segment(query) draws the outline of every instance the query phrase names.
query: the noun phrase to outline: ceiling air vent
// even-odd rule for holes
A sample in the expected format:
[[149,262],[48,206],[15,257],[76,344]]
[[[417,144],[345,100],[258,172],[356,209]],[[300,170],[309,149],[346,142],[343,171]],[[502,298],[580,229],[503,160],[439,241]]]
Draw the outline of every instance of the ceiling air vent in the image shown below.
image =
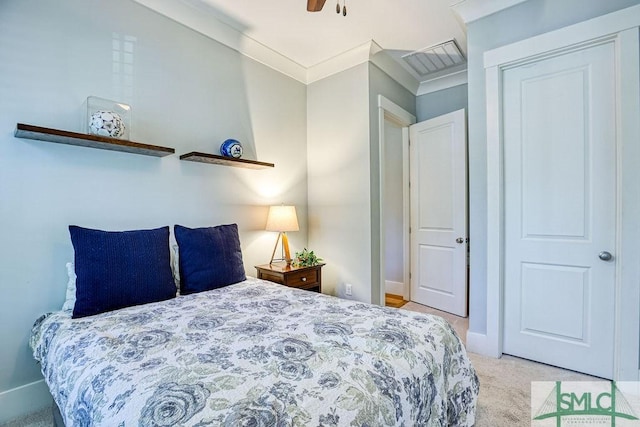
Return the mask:
[[406,64],[421,77],[425,77],[431,74],[461,65],[466,63],[466,59],[456,44],[455,40],[449,40],[449,41],[422,49],[403,56],[402,57]]

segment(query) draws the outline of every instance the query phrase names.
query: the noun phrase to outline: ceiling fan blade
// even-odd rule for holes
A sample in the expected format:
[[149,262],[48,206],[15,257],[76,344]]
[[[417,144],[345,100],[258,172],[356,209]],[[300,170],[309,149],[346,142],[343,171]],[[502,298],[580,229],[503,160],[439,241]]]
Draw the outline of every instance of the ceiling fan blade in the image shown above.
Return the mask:
[[314,12],[321,11],[324,5],[326,0],[307,0],[307,11],[312,12]]

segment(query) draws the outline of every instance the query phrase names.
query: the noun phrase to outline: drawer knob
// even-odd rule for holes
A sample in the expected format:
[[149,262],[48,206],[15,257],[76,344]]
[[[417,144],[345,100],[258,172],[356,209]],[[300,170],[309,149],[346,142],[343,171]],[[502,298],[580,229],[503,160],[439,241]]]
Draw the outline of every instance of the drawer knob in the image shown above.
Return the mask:
[[302,282],[306,282],[307,281],[306,277],[302,277],[301,280]]

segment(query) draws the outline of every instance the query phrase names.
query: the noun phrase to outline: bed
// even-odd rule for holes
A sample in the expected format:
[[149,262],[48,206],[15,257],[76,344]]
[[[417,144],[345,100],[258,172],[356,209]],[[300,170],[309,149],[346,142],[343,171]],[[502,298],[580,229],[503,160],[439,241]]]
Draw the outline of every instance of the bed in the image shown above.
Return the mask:
[[30,344],[66,426],[324,426],[472,426],[475,421],[475,408],[479,386],[475,372],[460,341],[448,323],[439,317],[351,301],[291,288],[250,277],[243,282],[221,288],[76,319],[66,310],[43,315],[34,325]]
[[61,310],[41,317],[34,323],[30,344],[59,411],[59,419],[67,426],[256,426],[473,426],[479,385],[477,377],[455,332],[442,318],[336,298],[245,276],[237,224],[195,228],[174,225],[175,242],[173,258],[170,253],[169,226],[149,230],[107,231],[68,226],[74,250],[74,263],[68,263],[67,299]]

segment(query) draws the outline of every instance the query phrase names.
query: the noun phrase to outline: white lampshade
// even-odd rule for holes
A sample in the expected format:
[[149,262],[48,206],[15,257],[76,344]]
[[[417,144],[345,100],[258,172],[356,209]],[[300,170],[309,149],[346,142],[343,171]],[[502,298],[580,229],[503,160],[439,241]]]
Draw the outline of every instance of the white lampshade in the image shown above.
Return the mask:
[[299,230],[295,206],[276,205],[278,206],[270,206],[266,226],[266,231],[276,231],[280,232],[297,231]]

